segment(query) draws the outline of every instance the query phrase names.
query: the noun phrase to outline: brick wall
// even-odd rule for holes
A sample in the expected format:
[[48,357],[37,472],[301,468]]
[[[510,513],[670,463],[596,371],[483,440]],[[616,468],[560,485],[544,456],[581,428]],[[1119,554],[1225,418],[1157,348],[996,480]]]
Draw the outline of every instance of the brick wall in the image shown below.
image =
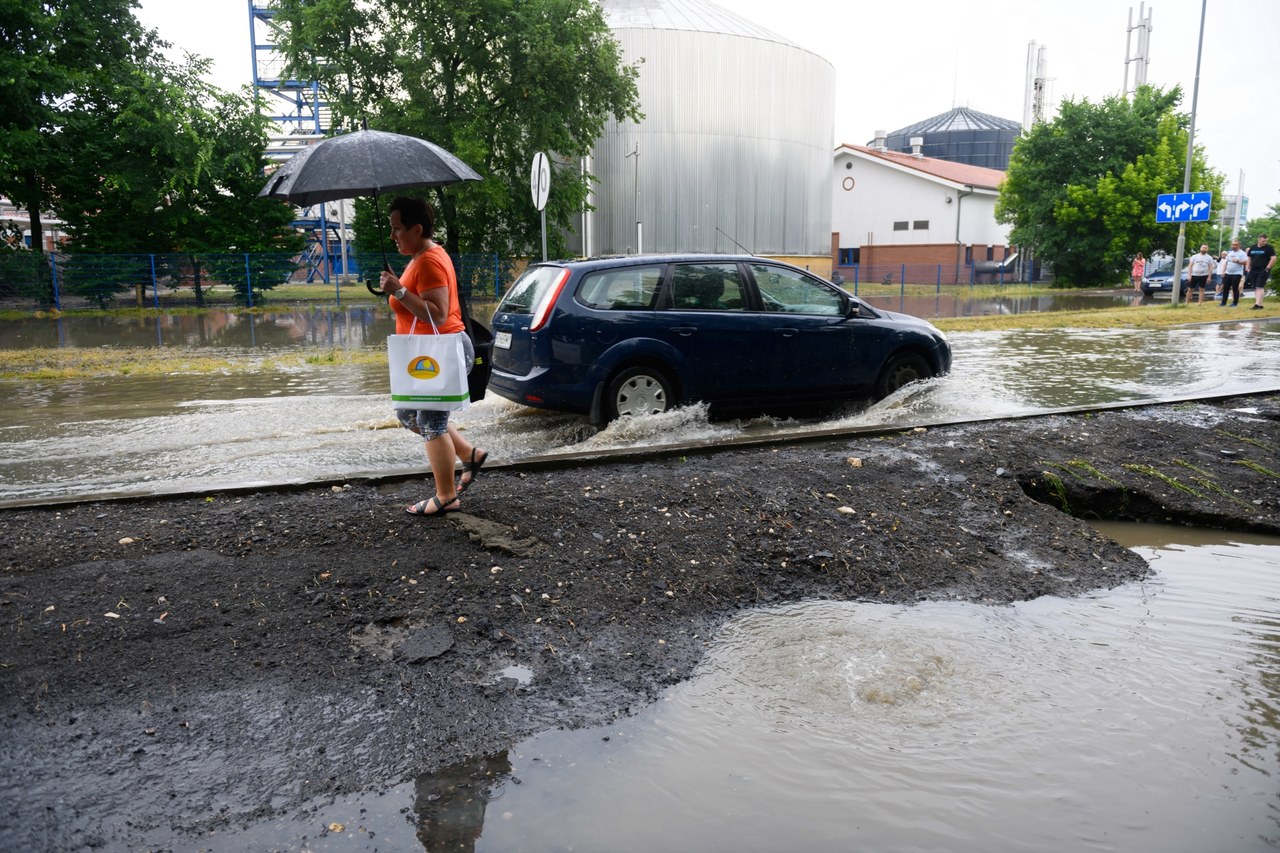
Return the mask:
[[[865,270],[874,268],[906,265],[912,267],[942,266],[941,275],[942,284],[969,283],[969,272],[966,257],[966,245],[953,243],[934,244],[881,244],[860,246],[859,265]],[[852,278],[852,267],[842,267],[838,265],[839,251],[839,234],[833,234],[833,269],[839,269],[847,280]],[[1010,246],[992,246],[992,261],[1003,261],[1011,252]],[[979,264],[987,261],[987,247],[983,245],[974,245],[972,261]]]

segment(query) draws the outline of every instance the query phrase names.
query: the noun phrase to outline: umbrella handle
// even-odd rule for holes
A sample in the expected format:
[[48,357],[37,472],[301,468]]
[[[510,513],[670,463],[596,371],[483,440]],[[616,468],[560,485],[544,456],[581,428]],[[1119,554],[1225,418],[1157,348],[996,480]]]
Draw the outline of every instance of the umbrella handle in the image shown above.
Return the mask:
[[[365,282],[367,290],[375,296],[380,298],[387,295],[379,288],[375,288],[370,280],[366,278]],[[388,262],[384,252],[383,259],[384,263],[382,268],[387,272],[393,272],[393,271]]]

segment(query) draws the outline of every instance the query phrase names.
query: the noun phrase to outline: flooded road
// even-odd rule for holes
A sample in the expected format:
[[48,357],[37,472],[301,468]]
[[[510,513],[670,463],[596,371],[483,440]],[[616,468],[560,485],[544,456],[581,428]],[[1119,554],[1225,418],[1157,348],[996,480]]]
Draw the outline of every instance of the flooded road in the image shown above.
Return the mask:
[[[325,365],[244,375],[87,378],[73,381],[0,383],[0,501],[64,498],[104,494],[140,495],[426,471],[420,442],[397,426],[390,412],[385,367]],[[955,357],[951,375],[912,386],[870,408],[855,408],[820,421],[776,420],[710,421],[700,406],[641,421],[618,422],[600,432],[578,417],[527,409],[492,396],[455,417],[455,422],[500,462],[552,453],[719,440],[743,435],[850,427],[921,425],[1037,413],[1067,407],[1185,398],[1197,395],[1250,393],[1280,389],[1280,323],[1237,323],[1156,330],[1050,330],[951,334]]]
[[[1276,780],[1280,772],[1280,539],[1149,525],[1104,524],[1101,531],[1142,555],[1157,571],[1150,580],[1071,599],[1047,597],[1003,607],[936,601],[913,606],[817,601],[745,612],[723,626],[694,676],[636,715],[603,728],[548,731],[515,744],[509,750],[376,790],[314,803],[297,816],[206,835],[200,847],[247,849],[397,849],[501,851],[804,850],[1165,851],[1169,853],[1272,850],[1280,833]],[[537,669],[514,667],[489,675],[538,691]]]

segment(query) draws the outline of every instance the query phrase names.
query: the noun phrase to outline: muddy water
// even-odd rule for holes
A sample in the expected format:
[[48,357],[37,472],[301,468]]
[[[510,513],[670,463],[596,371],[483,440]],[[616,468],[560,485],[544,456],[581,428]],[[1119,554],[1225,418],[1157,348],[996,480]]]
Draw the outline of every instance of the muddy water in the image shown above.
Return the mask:
[[[4,321],[0,326],[0,350],[33,347],[87,347],[110,346],[147,347],[356,347],[381,344],[394,327],[388,308],[379,303],[340,308],[321,306],[252,313],[210,309],[193,314],[131,315],[86,314],[60,317],[36,316]],[[1135,296],[1124,291],[1076,292],[1031,296],[1000,296],[978,299],[969,297],[967,288],[951,289],[927,296],[876,294],[864,289],[861,297],[876,307],[929,318],[1111,308],[1134,303]],[[473,307],[484,320],[491,315],[494,305],[478,304]]]
[[[312,366],[247,375],[91,378],[76,381],[0,383],[0,500],[29,500],[101,494],[147,494],[426,471],[420,442],[397,427],[389,409],[386,370],[380,367]],[[1280,323],[1240,323],[1161,330],[1060,330],[966,333],[951,336],[956,358],[951,375],[912,386],[874,407],[854,407],[819,421],[752,420],[710,422],[703,407],[694,407],[639,421],[619,422],[600,432],[578,417],[528,409],[491,396],[454,420],[499,461],[558,452],[714,440],[752,433],[850,426],[891,426],[1007,416],[1074,406],[1280,389]]]
[[[530,851],[775,850],[945,850],[1270,851],[1280,836],[1277,780],[1280,768],[1280,538],[1230,535],[1148,525],[1102,525],[1103,531],[1140,553],[1158,572],[1151,580],[1075,599],[1046,598],[1007,607],[935,602],[906,607],[861,603],[813,602],[745,613],[724,626],[696,675],[637,716],[601,729],[547,732],[487,757],[375,792],[314,805],[304,821],[283,820],[204,840],[202,846],[291,850],[306,836],[314,849]],[[538,688],[537,670],[525,668],[519,679],[530,691]]]
[[1135,305],[1157,305],[1154,299],[1131,291],[1079,292],[1058,293],[1030,296],[998,296],[976,299],[967,295],[966,288],[940,288],[933,295],[882,294],[865,287],[860,289],[858,295],[872,306],[928,319],[993,315],[1009,315],[1042,312],[1092,310]]
[[37,316],[0,323],[0,350],[34,347],[219,347],[242,348],[275,347],[324,347],[351,348],[382,343],[395,326],[385,305],[369,305],[346,308],[315,307],[290,309],[260,314],[214,310],[188,314],[169,314],[145,316],[94,314],[55,318]]

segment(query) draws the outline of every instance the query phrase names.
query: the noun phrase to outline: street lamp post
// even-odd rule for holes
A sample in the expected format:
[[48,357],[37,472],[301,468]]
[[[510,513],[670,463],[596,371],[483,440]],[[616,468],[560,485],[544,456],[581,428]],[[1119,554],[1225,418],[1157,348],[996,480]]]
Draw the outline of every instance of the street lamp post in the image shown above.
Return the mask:
[[[1183,194],[1189,193],[1194,145],[1196,116],[1206,8],[1208,0],[1202,0],[1202,6],[1197,55],[1186,160],[1184,170]],[[1175,307],[1181,302],[1181,276],[1182,262],[1185,250],[1186,222],[1182,221],[1180,225],[1172,274],[1173,282],[1172,303]]]

